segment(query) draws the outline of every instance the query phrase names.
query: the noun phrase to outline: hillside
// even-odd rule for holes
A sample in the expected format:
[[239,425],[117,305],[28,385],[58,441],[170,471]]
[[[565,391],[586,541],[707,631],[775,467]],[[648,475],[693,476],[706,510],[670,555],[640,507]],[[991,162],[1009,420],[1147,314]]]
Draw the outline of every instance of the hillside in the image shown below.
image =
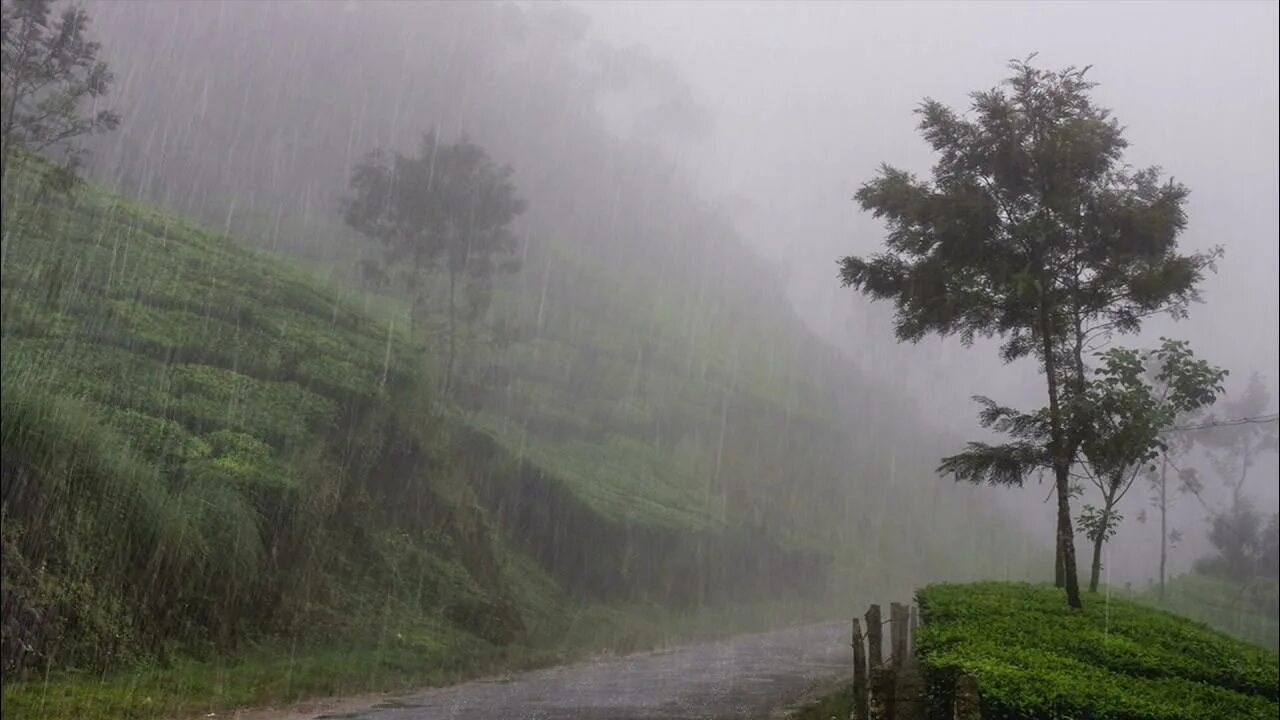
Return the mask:
[[1225,579],[1197,573],[1188,573],[1169,580],[1163,601],[1156,588],[1148,588],[1135,595],[1134,599],[1196,619],[1222,631],[1276,651],[1280,649],[1280,626],[1277,622],[1277,597],[1279,590],[1275,579],[1262,577],[1243,585]]
[[[67,200],[26,201],[19,186],[5,198],[4,343],[5,593],[41,617],[20,640],[63,665],[112,668],[183,641],[187,651],[203,646],[226,647],[256,633],[286,630],[320,638],[335,625],[364,622],[388,591],[415,614],[430,606],[459,617],[472,607],[509,603],[486,521],[441,477],[429,477],[448,429],[426,409],[432,398],[413,345],[299,272],[151,208],[89,188]],[[430,622],[467,626],[439,615]]]
[[923,624],[918,639],[918,651],[931,702],[948,707],[958,674],[973,675],[981,695],[983,718],[1105,717],[1120,720],[1273,718],[1277,715],[1280,669],[1275,653],[1235,639],[1186,618],[1117,598],[1090,602],[1083,611],[1071,611],[1063,605],[1061,592],[1052,587],[1005,583],[982,583],[967,585],[930,585],[917,592]]
[[[680,533],[653,523],[622,524],[577,498],[555,472],[507,452],[488,433],[440,405],[422,346],[306,274],[165,213],[86,186],[70,199],[40,195],[32,171],[7,187],[4,205],[3,366],[5,673],[21,674],[23,668],[97,673],[153,663],[242,655],[287,639],[289,677],[297,648],[345,649],[343,662],[300,672],[292,689],[245,677],[251,687],[218,691],[218,702],[353,690],[464,674],[510,656],[512,644],[555,650],[568,634],[588,648],[649,640],[634,636],[647,611],[618,609],[619,615],[583,613],[590,599],[690,601],[797,596],[759,581],[819,566],[765,538],[741,538],[703,524]],[[545,521],[503,533],[497,524],[513,506]],[[742,572],[754,585],[718,583],[710,562]],[[659,562],[663,553],[686,554],[702,550],[694,566]],[[132,707],[138,689],[130,681],[120,707]],[[629,503],[645,508],[643,486]]]
[[[362,263],[382,258],[381,248],[344,225],[339,210],[354,164],[369,149],[412,149],[431,128],[472,138],[515,171],[514,182],[529,206],[518,227],[520,269],[493,288],[493,303],[464,328],[456,409],[483,435],[471,449],[489,442],[555,476],[554,487],[571,493],[559,507],[607,520],[564,523],[619,537],[619,546],[676,547],[670,533],[726,533],[807,550],[809,560],[795,564],[805,581],[763,577],[764,584],[821,593],[828,567],[846,583],[872,577],[905,593],[940,570],[949,578],[975,577],[978,564],[1000,573],[1021,573],[1039,548],[1026,548],[980,489],[955,487],[934,477],[935,460],[953,446],[916,407],[807,330],[791,306],[776,273],[747,247],[734,222],[689,175],[694,160],[677,154],[688,127],[640,137],[627,135],[609,121],[602,107],[638,103],[642,115],[684,97],[680,78],[642,50],[611,48],[595,37],[582,13],[563,5],[437,3],[345,7],[256,5],[233,13],[215,3],[191,6],[103,3],[93,9],[111,66],[130,79],[115,97],[128,123],[94,145],[96,174],[107,184],[230,233],[252,246],[302,260],[384,320],[405,328],[402,289],[365,278]],[[627,561],[570,559],[537,518],[499,511],[496,521],[559,563],[563,578],[606,572],[582,590],[613,597],[632,582],[615,574]],[[486,482],[498,470],[477,466],[477,490],[490,508],[513,508],[512,499],[547,492],[531,474],[518,484]],[[434,310],[421,341],[429,359],[442,357],[442,294],[435,283]],[[670,593],[696,599],[704,590],[674,587]],[[745,578],[749,566],[724,569]],[[288,51],[274,40],[288,34]]]
[[[718,633],[820,614],[840,616],[855,593],[904,591],[925,579],[1024,574],[1037,553],[982,494],[935,478],[938,435],[901,401],[804,328],[773,274],[672,162],[662,139],[622,140],[595,112],[590,43],[574,32],[574,15],[514,6],[454,4],[395,6],[422,23],[377,43],[393,17],[350,6],[337,22],[324,4],[292,8],[95,4],[105,49],[121,78],[122,128],[94,146],[95,180],[68,196],[48,194],[37,182],[41,160],[5,176],[3,274],[5,673],[55,680],[6,691],[6,705],[66,696],[70,705],[132,708],[155,692],[191,708],[427,682],[593,650],[643,648],[688,625]],[[405,289],[372,281],[359,270],[381,250],[343,224],[339,207],[353,161],[372,146],[413,144],[440,114],[517,168],[516,181],[530,208],[519,229],[519,270],[492,287],[492,303],[468,309],[451,395],[440,394],[443,312],[436,283],[417,331],[408,333]],[[402,76],[409,86],[366,82],[400,61],[447,71]],[[337,41],[359,49],[346,72],[325,74]],[[279,30],[300,39],[286,59],[271,38]],[[418,40],[464,37],[457,64],[446,45]],[[180,41],[199,30],[207,53]],[[338,96],[371,91],[358,107]]]
[[[367,661],[321,667],[284,695],[326,693],[465,674],[511,656],[512,649],[560,647],[565,632],[587,648],[647,613],[582,614],[584,603],[645,601],[664,607],[800,599],[810,613],[866,566],[892,578],[884,557],[872,555],[860,567],[844,560],[852,548],[837,542],[823,543],[824,532],[708,502],[705,484],[714,471],[689,457],[712,446],[697,420],[718,426],[716,395],[697,391],[697,379],[653,371],[646,405],[614,400],[617,384],[593,400],[553,376],[539,387],[537,358],[555,351],[599,353],[601,367],[619,371],[598,343],[553,336],[519,345],[501,358],[514,378],[506,394],[477,382],[469,392],[468,408],[452,407],[434,394],[432,356],[420,343],[361,307],[357,297],[182,219],[88,185],[69,198],[44,195],[33,181],[41,165],[9,184],[4,202],[3,359],[5,674],[24,668],[108,672],[151,663],[238,657],[284,641],[322,658],[326,648],[366,649]],[[221,691],[215,704],[278,697],[283,689],[246,676],[240,696]],[[795,412],[791,443],[808,442],[817,421]],[[903,553],[947,554],[899,533]],[[781,484],[780,491],[805,498],[809,477]],[[759,423],[788,414],[755,399]],[[651,424],[642,412],[666,411],[667,424]],[[824,537],[869,533],[854,524]],[[672,362],[655,350],[649,368]]]

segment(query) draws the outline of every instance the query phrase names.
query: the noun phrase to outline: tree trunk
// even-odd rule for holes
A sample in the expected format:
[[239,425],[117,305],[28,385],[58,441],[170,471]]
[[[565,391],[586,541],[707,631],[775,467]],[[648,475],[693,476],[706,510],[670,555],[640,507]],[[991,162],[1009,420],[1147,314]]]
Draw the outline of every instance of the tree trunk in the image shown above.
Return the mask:
[[1065,587],[1065,564],[1063,560],[1063,546],[1056,534],[1055,537],[1054,582],[1056,588],[1061,588]]
[[457,271],[451,267],[449,270],[448,307],[448,346],[447,359],[444,380],[444,392],[447,396],[451,390],[453,368],[455,363],[456,343],[456,279]]
[[[1075,340],[1073,356],[1074,384],[1074,394],[1077,398],[1082,393],[1086,383],[1085,368],[1083,358],[1083,349],[1084,337],[1081,320],[1077,312],[1074,317],[1074,332]],[[1064,549],[1061,544],[1056,544],[1055,561],[1055,587],[1064,588],[1066,584],[1066,565]],[[1046,342],[1046,348],[1050,347]]]
[[1240,478],[1235,485],[1232,493],[1233,507],[1238,507],[1241,501],[1243,486],[1246,482],[1250,461],[1250,449],[1246,440],[1245,451],[1242,455],[1241,472]]
[[1040,277],[1039,326],[1044,367],[1049,398],[1050,422],[1050,446],[1056,485],[1057,503],[1057,541],[1059,557],[1056,567],[1060,569],[1069,607],[1082,608],[1082,602],[1080,596],[1069,501],[1070,483],[1069,473],[1072,460],[1072,451],[1067,445],[1063,422],[1053,341],[1052,325],[1048,306],[1046,280],[1042,271]]
[[1055,463],[1055,470],[1058,500],[1058,542],[1061,546],[1062,554],[1062,562],[1068,605],[1073,608],[1082,608],[1082,601],[1080,596],[1072,525],[1069,502],[1069,465],[1059,463]]
[[1102,525],[1103,531],[1099,533],[1096,537],[1092,539],[1093,546],[1093,550],[1090,579],[1088,591],[1091,593],[1097,593],[1098,589],[1102,564],[1102,548],[1106,538],[1105,531],[1109,524],[1109,519],[1111,511],[1110,504],[1103,511]]
[[410,331],[416,333],[419,327],[421,299],[416,288],[412,290],[412,295],[410,299],[409,318],[409,323]]
[[13,149],[13,134],[14,118],[19,95],[15,92],[10,99],[9,107],[4,110],[5,117],[3,125],[0,131],[3,135],[0,139],[0,185],[3,185],[7,170],[9,159]]
[[415,252],[413,260],[413,273],[409,280],[410,305],[409,312],[409,327],[411,334],[416,332],[420,329],[422,298],[423,274],[424,269],[421,258]]
[[1160,479],[1160,530],[1161,538],[1159,572],[1159,599],[1164,602],[1165,596],[1167,552],[1168,539],[1167,528],[1167,474],[1168,460],[1167,453],[1162,454],[1163,458]]

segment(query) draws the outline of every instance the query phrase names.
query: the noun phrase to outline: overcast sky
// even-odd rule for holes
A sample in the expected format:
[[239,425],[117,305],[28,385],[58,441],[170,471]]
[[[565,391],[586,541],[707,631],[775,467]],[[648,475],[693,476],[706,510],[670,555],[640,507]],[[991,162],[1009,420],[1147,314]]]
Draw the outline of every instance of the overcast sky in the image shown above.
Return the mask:
[[[1043,66],[1092,65],[1099,101],[1115,110],[1132,144],[1127,159],[1135,165],[1157,164],[1192,189],[1187,246],[1225,245],[1227,255],[1188,322],[1152,329],[1191,339],[1202,353],[1232,368],[1241,383],[1254,368],[1267,374],[1274,388],[1277,363],[1277,5],[1273,3],[1033,3],[629,2],[583,3],[602,34],[622,43],[640,43],[673,63],[711,114],[710,149],[700,172],[705,188],[753,205],[752,221],[743,227],[768,257],[787,269],[802,313],[831,336],[849,341],[849,332],[889,332],[887,309],[868,319],[864,302],[836,286],[834,260],[840,254],[872,252],[882,240],[878,223],[857,210],[849,197],[882,161],[925,173],[932,158],[915,129],[912,110],[925,95],[960,107],[970,91],[989,87],[1004,77],[1006,60],[1036,52]],[[951,342],[946,344],[945,363],[924,347],[925,364],[967,371],[990,354],[952,352]],[[939,402],[970,412],[967,383]],[[1028,387],[1038,392],[1034,371],[1018,374]]]
[[[575,2],[594,27],[546,2],[525,19],[549,23],[539,37],[549,47],[513,58],[556,57],[556,49],[586,66],[566,75],[557,63],[534,63],[503,75],[502,37],[475,19],[504,13],[442,12],[466,8],[396,2],[358,13],[323,13],[335,3],[187,5],[99,3],[93,11],[122,78],[113,99],[131,98],[142,124],[114,133],[108,142],[165,143],[154,159],[223,157],[220,133],[254,138],[265,149],[235,156],[251,172],[258,157],[295,149],[296,107],[308,108],[307,128],[323,117],[333,121],[329,132],[313,131],[311,141],[351,154],[396,136],[418,112],[445,127],[473,130],[507,154],[547,137],[523,134],[522,114],[544,89],[579,81],[600,87],[561,94],[595,103],[611,129],[658,143],[635,145],[638,154],[665,147],[783,277],[800,316],[851,355],[850,369],[873,374],[958,440],[979,436],[971,395],[980,393],[1029,410],[1044,405],[1044,385],[1032,360],[1002,368],[990,342],[967,350],[954,340],[927,339],[914,346],[893,342],[890,311],[838,286],[836,258],[876,251],[884,230],[850,200],[883,161],[927,175],[933,157],[918,134],[913,110],[926,95],[963,109],[971,91],[991,88],[1007,75],[1007,61],[1037,53],[1041,66],[1092,65],[1097,97],[1127,128],[1131,164],[1158,164],[1191,189],[1186,247],[1226,246],[1226,258],[1203,286],[1205,300],[1185,323],[1149,322],[1145,336],[1119,342],[1150,347],[1161,333],[1191,340],[1198,354],[1233,371],[1228,390],[1241,390],[1253,370],[1277,386],[1278,102],[1277,3],[1070,3],[649,2]],[[197,86],[227,93],[243,107],[253,92],[259,107],[239,115],[216,102],[196,134],[182,109],[165,116],[155,85],[194,97]],[[1251,489],[1271,512],[1278,506],[1274,455]],[[476,86],[479,98],[494,92],[496,115],[472,103],[471,84],[502,77],[510,86]],[[311,178],[273,198],[310,207]],[[276,34],[233,29],[232,17],[275,23]],[[1000,493],[1003,502],[1041,503],[1044,493]],[[200,166],[235,179],[229,159]],[[324,84],[327,106],[299,96]],[[343,116],[354,107],[360,119],[342,131]],[[365,72],[386,80],[366,86]],[[461,35],[445,30],[452,16]],[[302,160],[330,160],[323,152]]]
[[[916,131],[912,111],[925,95],[962,107],[970,91],[989,88],[1005,76],[1006,61],[1036,52],[1042,66],[1092,65],[1097,97],[1127,128],[1130,164],[1159,166],[1191,189],[1186,246],[1224,245],[1227,257],[1204,286],[1205,304],[1193,308],[1189,321],[1151,323],[1142,340],[1122,339],[1125,344],[1149,343],[1163,333],[1191,340],[1197,353],[1233,371],[1228,390],[1237,390],[1256,369],[1274,390],[1277,378],[1278,152],[1277,4],[1261,2],[1028,3],[638,2],[582,3],[600,34],[619,43],[644,45],[671,62],[706,106],[713,127],[695,170],[708,193],[733,200],[741,211],[741,229],[787,275],[798,310],[817,328],[889,381],[926,401],[941,421],[967,434],[977,431],[969,395],[978,392],[1029,406],[1043,404],[1043,384],[1031,364],[1002,369],[990,346],[966,350],[954,341],[927,340],[914,347],[890,343],[890,308],[874,307],[836,283],[835,260],[839,255],[875,251],[883,237],[878,222],[857,210],[850,196],[884,162],[926,173],[933,159]],[[1272,512],[1276,508],[1276,467],[1271,463],[1256,490]]]

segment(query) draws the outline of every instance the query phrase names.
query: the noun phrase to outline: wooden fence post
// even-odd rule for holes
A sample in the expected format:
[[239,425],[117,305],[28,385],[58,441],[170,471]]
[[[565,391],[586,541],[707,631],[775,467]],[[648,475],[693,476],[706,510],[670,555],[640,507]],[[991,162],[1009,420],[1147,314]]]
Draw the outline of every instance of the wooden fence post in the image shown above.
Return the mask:
[[868,690],[867,661],[864,644],[864,637],[862,633],[859,618],[852,618],[852,641],[854,668],[854,675],[852,693],[853,708],[852,720],[867,720],[867,704]]
[[953,708],[953,720],[981,720],[982,716],[981,712],[980,695],[976,680],[970,675],[965,674],[956,679]]
[[900,613],[901,605],[897,602],[891,602],[889,612],[889,633],[890,637],[889,648],[889,662],[891,666],[896,668],[900,666],[901,662],[901,653],[899,649],[902,633],[905,629],[900,621]]
[[893,602],[890,607],[890,621],[891,659],[893,667],[898,668],[905,662],[907,651],[908,616],[907,607],[901,603]]
[[918,626],[918,618],[917,607],[911,603],[909,610],[909,652],[914,652],[916,644],[916,637]]
[[879,604],[871,604],[865,615],[867,626],[868,660],[870,668],[877,668],[883,664],[882,647],[882,628],[880,608]]
[[896,675],[893,667],[881,666],[870,669],[870,677],[869,720],[895,720],[895,700],[894,696],[896,681]]

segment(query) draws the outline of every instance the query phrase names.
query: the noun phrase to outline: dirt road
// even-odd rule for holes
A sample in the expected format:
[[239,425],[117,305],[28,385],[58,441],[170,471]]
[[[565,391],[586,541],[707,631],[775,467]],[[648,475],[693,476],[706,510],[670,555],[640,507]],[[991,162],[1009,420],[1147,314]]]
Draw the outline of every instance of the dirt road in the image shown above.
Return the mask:
[[353,720],[677,720],[721,720],[769,717],[772,712],[791,703],[815,687],[826,685],[852,668],[847,626],[840,622],[806,626],[659,651],[547,669],[500,679],[474,681],[451,687],[381,698],[362,708],[349,704],[302,717]]

